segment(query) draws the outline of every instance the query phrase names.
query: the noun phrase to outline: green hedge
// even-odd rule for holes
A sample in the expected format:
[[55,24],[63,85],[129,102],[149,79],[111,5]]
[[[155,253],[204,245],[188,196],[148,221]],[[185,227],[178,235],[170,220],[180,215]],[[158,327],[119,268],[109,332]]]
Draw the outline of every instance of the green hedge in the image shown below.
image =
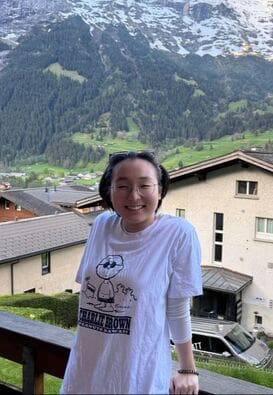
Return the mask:
[[271,341],[267,341],[269,342],[267,344],[269,348],[273,350],[273,340],[269,340]]
[[36,308],[24,307],[25,308],[10,306],[0,306],[0,311],[4,311],[27,318],[43,321],[43,322],[54,323],[54,315],[52,311],[47,309],[40,308]]
[[[79,296],[75,294],[66,293],[62,293],[54,295],[49,296],[41,294],[30,293],[26,294],[19,294],[11,296],[0,296],[0,309],[2,309],[2,306],[18,308],[17,313],[18,315],[27,316],[24,314],[28,314],[28,310],[24,310],[27,308],[30,308],[35,310],[40,309],[51,311],[53,316],[53,323],[67,328],[76,326],[77,322],[77,314],[78,308]],[[36,318],[43,321],[44,319]],[[35,312],[33,314],[36,316]]]

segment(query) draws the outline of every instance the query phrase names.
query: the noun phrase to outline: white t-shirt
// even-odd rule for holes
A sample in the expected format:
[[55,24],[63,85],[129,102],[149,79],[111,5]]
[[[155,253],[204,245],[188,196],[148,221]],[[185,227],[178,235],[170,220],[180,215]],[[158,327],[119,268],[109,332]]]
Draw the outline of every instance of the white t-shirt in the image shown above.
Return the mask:
[[78,328],[70,355],[61,391],[66,394],[167,394],[170,380],[172,367],[168,324],[166,314],[166,304],[167,298],[191,297],[202,293],[199,241],[193,226],[184,219],[168,215],[157,215],[154,223],[142,231],[135,233],[126,233],[121,226],[121,218],[114,213],[106,212],[95,218],[76,279],[81,285]]

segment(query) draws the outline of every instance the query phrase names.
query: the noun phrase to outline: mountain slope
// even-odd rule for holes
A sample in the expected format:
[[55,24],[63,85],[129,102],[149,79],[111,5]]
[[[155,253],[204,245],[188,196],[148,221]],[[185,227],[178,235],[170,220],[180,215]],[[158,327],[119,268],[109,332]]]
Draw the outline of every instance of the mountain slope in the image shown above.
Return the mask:
[[273,54],[272,37],[273,0],[206,0],[202,1],[198,0],[54,0],[2,0],[1,5],[0,30],[0,36],[4,42],[14,46],[19,36],[28,32],[30,28],[40,22],[55,21],[74,15],[79,15],[90,26],[91,34],[102,31],[109,25],[118,25],[123,24],[133,35],[139,32],[145,36],[152,47],[184,55],[191,54],[203,55],[208,54],[213,56],[252,53],[271,59]]
[[[7,33],[0,49],[2,55],[2,69],[0,73],[0,161],[5,166],[17,160],[31,157],[32,161],[43,159],[69,167],[80,161],[98,160],[105,154],[102,148],[88,147],[73,143],[70,137],[77,132],[89,133],[99,139],[109,134],[114,136],[120,131],[127,133],[129,126],[128,120],[133,119],[139,130],[137,138],[154,146],[171,143],[182,143],[190,139],[199,140],[213,138],[245,130],[262,131],[273,126],[272,71],[273,64],[260,56],[215,56],[190,54],[183,56],[172,47],[171,39],[166,40],[170,45],[168,50],[155,50],[151,44],[151,18],[157,23],[171,20],[168,14],[164,20],[162,12],[168,8],[176,13],[181,11],[181,3],[163,0],[125,1],[82,0],[78,1],[59,0],[53,3],[48,0],[39,1],[21,0],[4,1],[4,19]],[[239,17],[239,8],[230,0],[223,5],[216,0],[203,3],[194,1],[182,3],[184,8],[188,3],[187,14],[180,20],[184,23],[191,18],[199,23],[213,19],[212,15],[225,15],[225,18]],[[256,11],[262,6],[269,11],[269,2],[255,1]],[[166,33],[162,26],[157,31],[157,40]],[[189,39],[189,46],[199,51],[194,40]],[[132,22],[134,12],[138,12],[138,22]],[[16,12],[11,14],[10,3],[16,5]],[[124,13],[131,15],[131,23],[124,19]],[[247,3],[242,1],[240,5],[242,15],[247,11],[241,7]],[[19,30],[24,34],[19,38]],[[171,26],[168,34],[174,31]]]

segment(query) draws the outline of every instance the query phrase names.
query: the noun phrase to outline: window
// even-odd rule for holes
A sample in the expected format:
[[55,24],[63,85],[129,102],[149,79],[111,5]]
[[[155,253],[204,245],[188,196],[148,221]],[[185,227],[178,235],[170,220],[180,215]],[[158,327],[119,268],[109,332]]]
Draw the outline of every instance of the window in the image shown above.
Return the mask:
[[208,337],[203,335],[196,334],[192,334],[192,344],[194,349],[196,350],[200,350],[210,352],[209,345]]
[[44,275],[50,273],[50,252],[46,252],[41,255],[42,263],[42,275]]
[[36,289],[34,288],[30,288],[32,289],[25,290],[24,293],[35,293],[36,291]]
[[255,324],[262,324],[263,320],[262,321],[262,316],[256,315],[255,316]]
[[176,208],[176,216],[182,217],[185,218],[185,209],[180,208]]
[[273,242],[273,219],[271,218],[256,217],[256,237],[257,239],[268,240],[272,240]]
[[16,210],[17,211],[21,211],[21,205],[17,205],[15,206]]
[[8,210],[10,209],[10,202],[7,200],[5,200],[5,209]]
[[243,181],[237,180],[236,185],[236,195],[242,195],[253,196],[257,195],[257,189],[258,183],[255,181]]
[[214,213],[214,261],[218,262],[222,262],[223,242],[223,234],[224,218],[224,214],[220,213]]
[[210,351],[213,353],[221,354],[225,352],[230,352],[230,351],[226,345],[222,340],[218,338],[211,337],[209,338],[210,346]]
[[218,354],[222,354],[224,352],[230,352],[230,351],[227,345],[220,339],[215,337],[196,334],[192,334],[192,340],[193,348],[196,352],[201,351],[214,353]]

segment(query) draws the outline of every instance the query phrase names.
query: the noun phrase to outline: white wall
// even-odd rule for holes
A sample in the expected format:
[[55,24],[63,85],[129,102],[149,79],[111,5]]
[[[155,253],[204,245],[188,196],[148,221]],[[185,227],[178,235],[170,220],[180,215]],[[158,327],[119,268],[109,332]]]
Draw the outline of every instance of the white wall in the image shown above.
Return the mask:
[[0,294],[5,295],[9,295],[11,292],[11,268],[10,264],[4,264],[0,265]]
[[[74,293],[79,291],[80,287],[74,280],[83,252],[84,244],[79,245],[73,246],[53,251],[51,251],[51,269],[49,274],[42,275],[41,260],[41,255],[27,258],[21,260],[13,266],[14,294],[21,293],[34,287],[38,293],[51,294],[62,292],[66,289],[72,289]],[[11,294],[11,283],[10,264],[0,265],[0,294]]]
[[[268,263],[273,263],[273,242],[255,240],[255,216],[273,218],[273,175],[254,167],[244,168],[238,165],[220,170],[208,173],[206,181],[199,181],[196,176],[171,184],[170,191],[163,202],[161,211],[175,214],[176,208],[181,208],[186,210],[185,216],[197,229],[201,242],[203,259],[201,264],[220,266],[249,275],[253,276],[253,282],[243,293],[244,308],[242,321],[249,329],[253,329],[254,311],[258,311],[263,317],[263,326],[273,332],[273,310],[268,307],[271,299],[273,299],[273,270]],[[215,212],[224,213],[224,227],[223,258],[221,263],[213,262],[213,216]],[[235,197],[236,185],[236,180],[258,181],[258,197],[250,198]]]

